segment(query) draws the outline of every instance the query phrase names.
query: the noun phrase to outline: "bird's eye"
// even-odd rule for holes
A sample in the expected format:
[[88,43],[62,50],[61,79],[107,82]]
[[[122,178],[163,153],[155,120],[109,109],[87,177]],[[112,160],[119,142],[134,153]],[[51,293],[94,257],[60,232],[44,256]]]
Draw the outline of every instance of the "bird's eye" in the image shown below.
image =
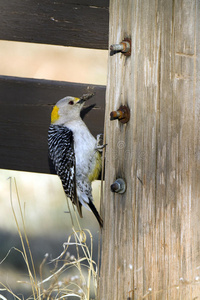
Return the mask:
[[67,104],[72,105],[74,104],[74,101],[68,101],[70,102]]

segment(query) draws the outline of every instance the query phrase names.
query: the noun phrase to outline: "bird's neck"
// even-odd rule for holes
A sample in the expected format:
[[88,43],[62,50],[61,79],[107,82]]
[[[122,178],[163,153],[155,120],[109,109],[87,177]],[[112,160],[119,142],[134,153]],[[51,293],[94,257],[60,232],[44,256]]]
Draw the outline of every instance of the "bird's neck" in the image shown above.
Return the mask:
[[64,123],[64,127],[65,126],[74,132],[75,131],[79,128],[82,127],[86,127],[86,126],[82,119],[80,118],[81,119],[69,121]]

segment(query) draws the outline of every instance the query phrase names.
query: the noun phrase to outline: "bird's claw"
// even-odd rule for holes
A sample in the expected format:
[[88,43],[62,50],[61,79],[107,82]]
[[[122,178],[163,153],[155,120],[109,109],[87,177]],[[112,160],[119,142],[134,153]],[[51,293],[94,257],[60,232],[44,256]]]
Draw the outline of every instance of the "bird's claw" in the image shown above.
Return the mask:
[[105,148],[107,144],[103,144],[103,134],[98,134],[97,137],[97,145],[95,149],[97,151],[102,152],[104,148]]

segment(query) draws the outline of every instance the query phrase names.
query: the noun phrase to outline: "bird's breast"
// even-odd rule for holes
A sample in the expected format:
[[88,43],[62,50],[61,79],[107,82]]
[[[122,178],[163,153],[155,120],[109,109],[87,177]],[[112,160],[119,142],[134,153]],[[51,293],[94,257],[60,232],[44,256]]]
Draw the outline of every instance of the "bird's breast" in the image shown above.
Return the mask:
[[87,175],[89,172],[89,166],[94,163],[93,160],[95,160],[95,154],[96,140],[90,132],[87,127],[84,123],[81,122],[77,125],[68,127],[72,130],[73,134],[74,142],[74,147],[76,162],[76,173],[79,177],[79,174]]

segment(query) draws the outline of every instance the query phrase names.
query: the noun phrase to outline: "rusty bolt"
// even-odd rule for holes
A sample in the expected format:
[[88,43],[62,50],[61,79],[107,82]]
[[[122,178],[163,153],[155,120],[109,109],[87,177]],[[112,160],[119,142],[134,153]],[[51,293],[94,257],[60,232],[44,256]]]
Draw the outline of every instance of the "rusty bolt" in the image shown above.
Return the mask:
[[123,194],[126,190],[126,185],[125,181],[121,178],[118,178],[111,186],[111,191],[117,193]]
[[130,110],[127,106],[123,105],[121,105],[117,111],[112,111],[110,114],[110,120],[113,120],[118,119],[122,124],[123,122],[123,124],[128,122],[130,118]]
[[110,51],[111,49],[112,54],[119,52],[121,52],[126,56],[130,56],[131,54],[131,40],[127,38],[125,39],[120,43],[118,44],[112,44],[110,47]]
[[110,50],[113,51],[118,52],[116,51],[121,51],[121,53],[124,49],[124,45],[121,43],[119,44],[114,44],[110,46]]

